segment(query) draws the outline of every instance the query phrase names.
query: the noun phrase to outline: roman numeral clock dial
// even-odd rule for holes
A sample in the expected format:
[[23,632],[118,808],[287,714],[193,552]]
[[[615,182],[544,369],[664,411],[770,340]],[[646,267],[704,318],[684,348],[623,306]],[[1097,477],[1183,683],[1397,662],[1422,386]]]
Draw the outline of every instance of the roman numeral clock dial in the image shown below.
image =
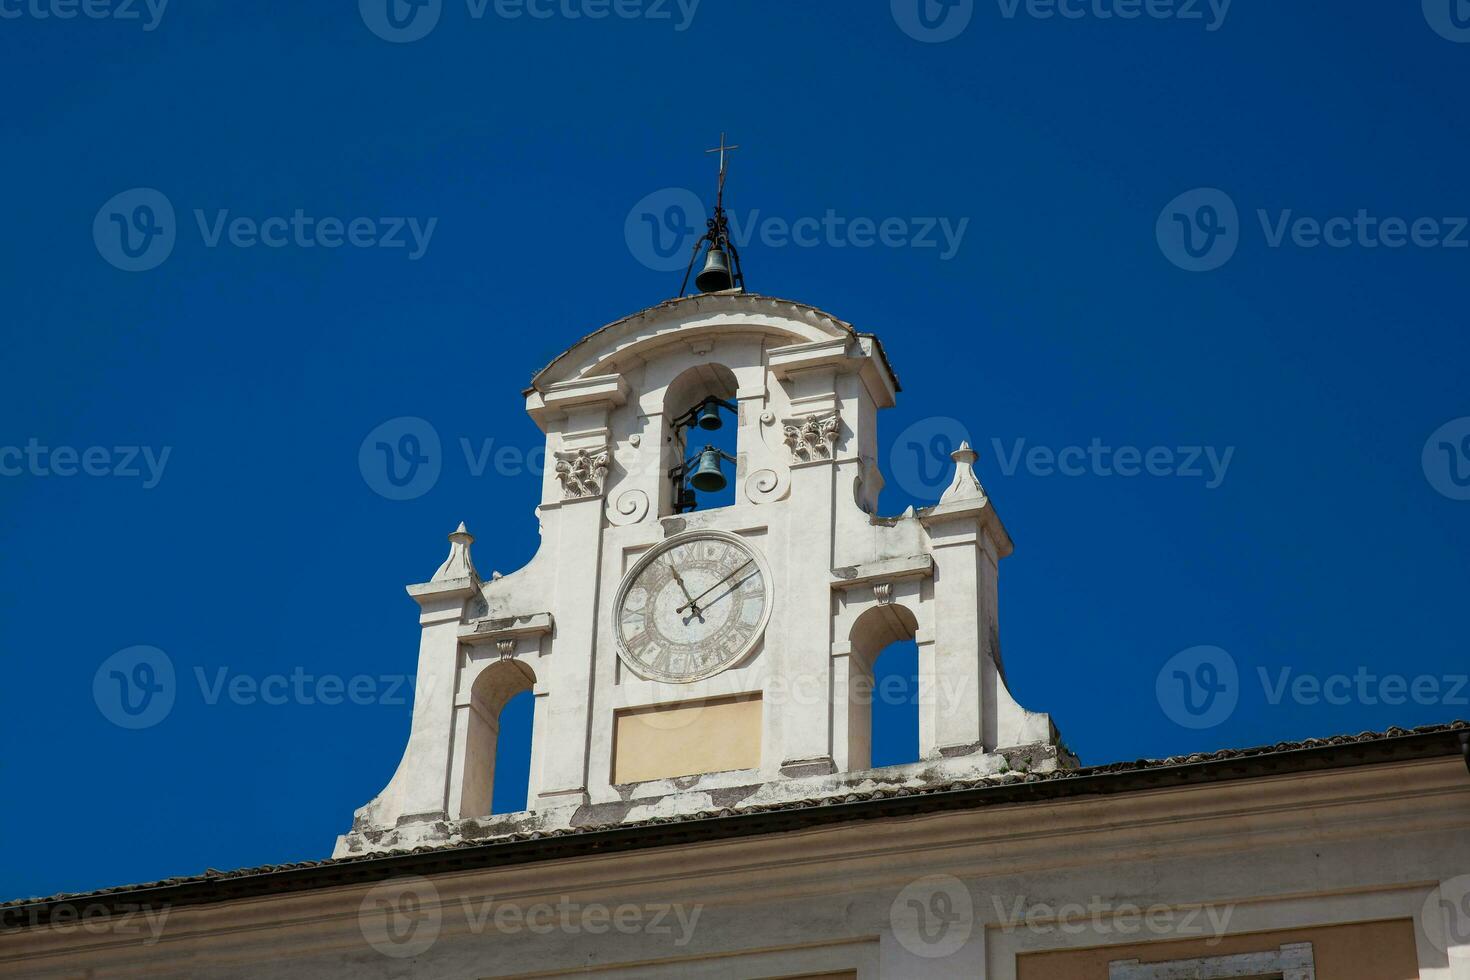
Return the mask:
[[620,586],[614,606],[619,657],[638,675],[649,680],[686,683],[708,678],[742,659],[763,635],[770,613],[770,576],[762,555],[737,535],[719,531],[696,531],[671,537],[639,559]]

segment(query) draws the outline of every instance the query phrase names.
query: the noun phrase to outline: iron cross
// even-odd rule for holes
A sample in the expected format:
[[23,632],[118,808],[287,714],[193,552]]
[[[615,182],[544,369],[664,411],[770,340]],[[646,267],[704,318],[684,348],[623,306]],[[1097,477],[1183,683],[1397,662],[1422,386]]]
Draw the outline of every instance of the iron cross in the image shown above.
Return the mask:
[[721,134],[721,142],[719,147],[707,150],[706,153],[720,153],[720,173],[722,179],[726,171],[726,156],[727,152],[739,149],[740,145],[727,145],[726,140],[726,135],[723,131]]

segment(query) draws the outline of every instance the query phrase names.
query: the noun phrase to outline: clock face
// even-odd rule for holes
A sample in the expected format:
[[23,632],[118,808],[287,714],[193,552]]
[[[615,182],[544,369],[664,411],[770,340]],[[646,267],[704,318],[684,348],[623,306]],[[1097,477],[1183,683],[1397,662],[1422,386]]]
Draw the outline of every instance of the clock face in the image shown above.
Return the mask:
[[686,683],[706,678],[739,661],[763,634],[770,612],[770,582],[763,558],[738,535],[716,531],[695,531],[670,538],[638,561],[619,589],[614,609],[619,655],[634,672],[646,679]]

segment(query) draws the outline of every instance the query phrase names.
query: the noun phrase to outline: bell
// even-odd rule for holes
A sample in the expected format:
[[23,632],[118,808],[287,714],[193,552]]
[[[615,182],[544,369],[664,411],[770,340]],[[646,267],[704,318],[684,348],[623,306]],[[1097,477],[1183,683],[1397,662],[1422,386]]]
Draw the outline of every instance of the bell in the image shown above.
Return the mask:
[[720,451],[713,447],[707,447],[701,452],[699,461],[695,471],[688,482],[696,491],[712,493],[722,491],[729,484],[722,471]]
[[696,420],[698,427],[707,431],[714,431],[720,429],[723,424],[718,407],[714,402],[706,402],[698,414]]
[[706,293],[730,289],[734,284],[726,251],[717,247],[712,247],[708,252],[704,269],[696,278],[696,286],[702,292]]

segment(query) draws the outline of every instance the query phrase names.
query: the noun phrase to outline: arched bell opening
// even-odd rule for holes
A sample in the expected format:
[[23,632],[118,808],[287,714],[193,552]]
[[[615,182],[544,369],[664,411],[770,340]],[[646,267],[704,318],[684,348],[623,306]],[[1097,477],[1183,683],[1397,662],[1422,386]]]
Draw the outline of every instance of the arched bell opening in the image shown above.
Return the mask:
[[670,384],[664,399],[666,477],[661,504],[662,515],[730,506],[736,501],[737,468],[740,451],[740,417],[735,397],[738,385],[734,373],[723,365],[711,364],[689,368]]

